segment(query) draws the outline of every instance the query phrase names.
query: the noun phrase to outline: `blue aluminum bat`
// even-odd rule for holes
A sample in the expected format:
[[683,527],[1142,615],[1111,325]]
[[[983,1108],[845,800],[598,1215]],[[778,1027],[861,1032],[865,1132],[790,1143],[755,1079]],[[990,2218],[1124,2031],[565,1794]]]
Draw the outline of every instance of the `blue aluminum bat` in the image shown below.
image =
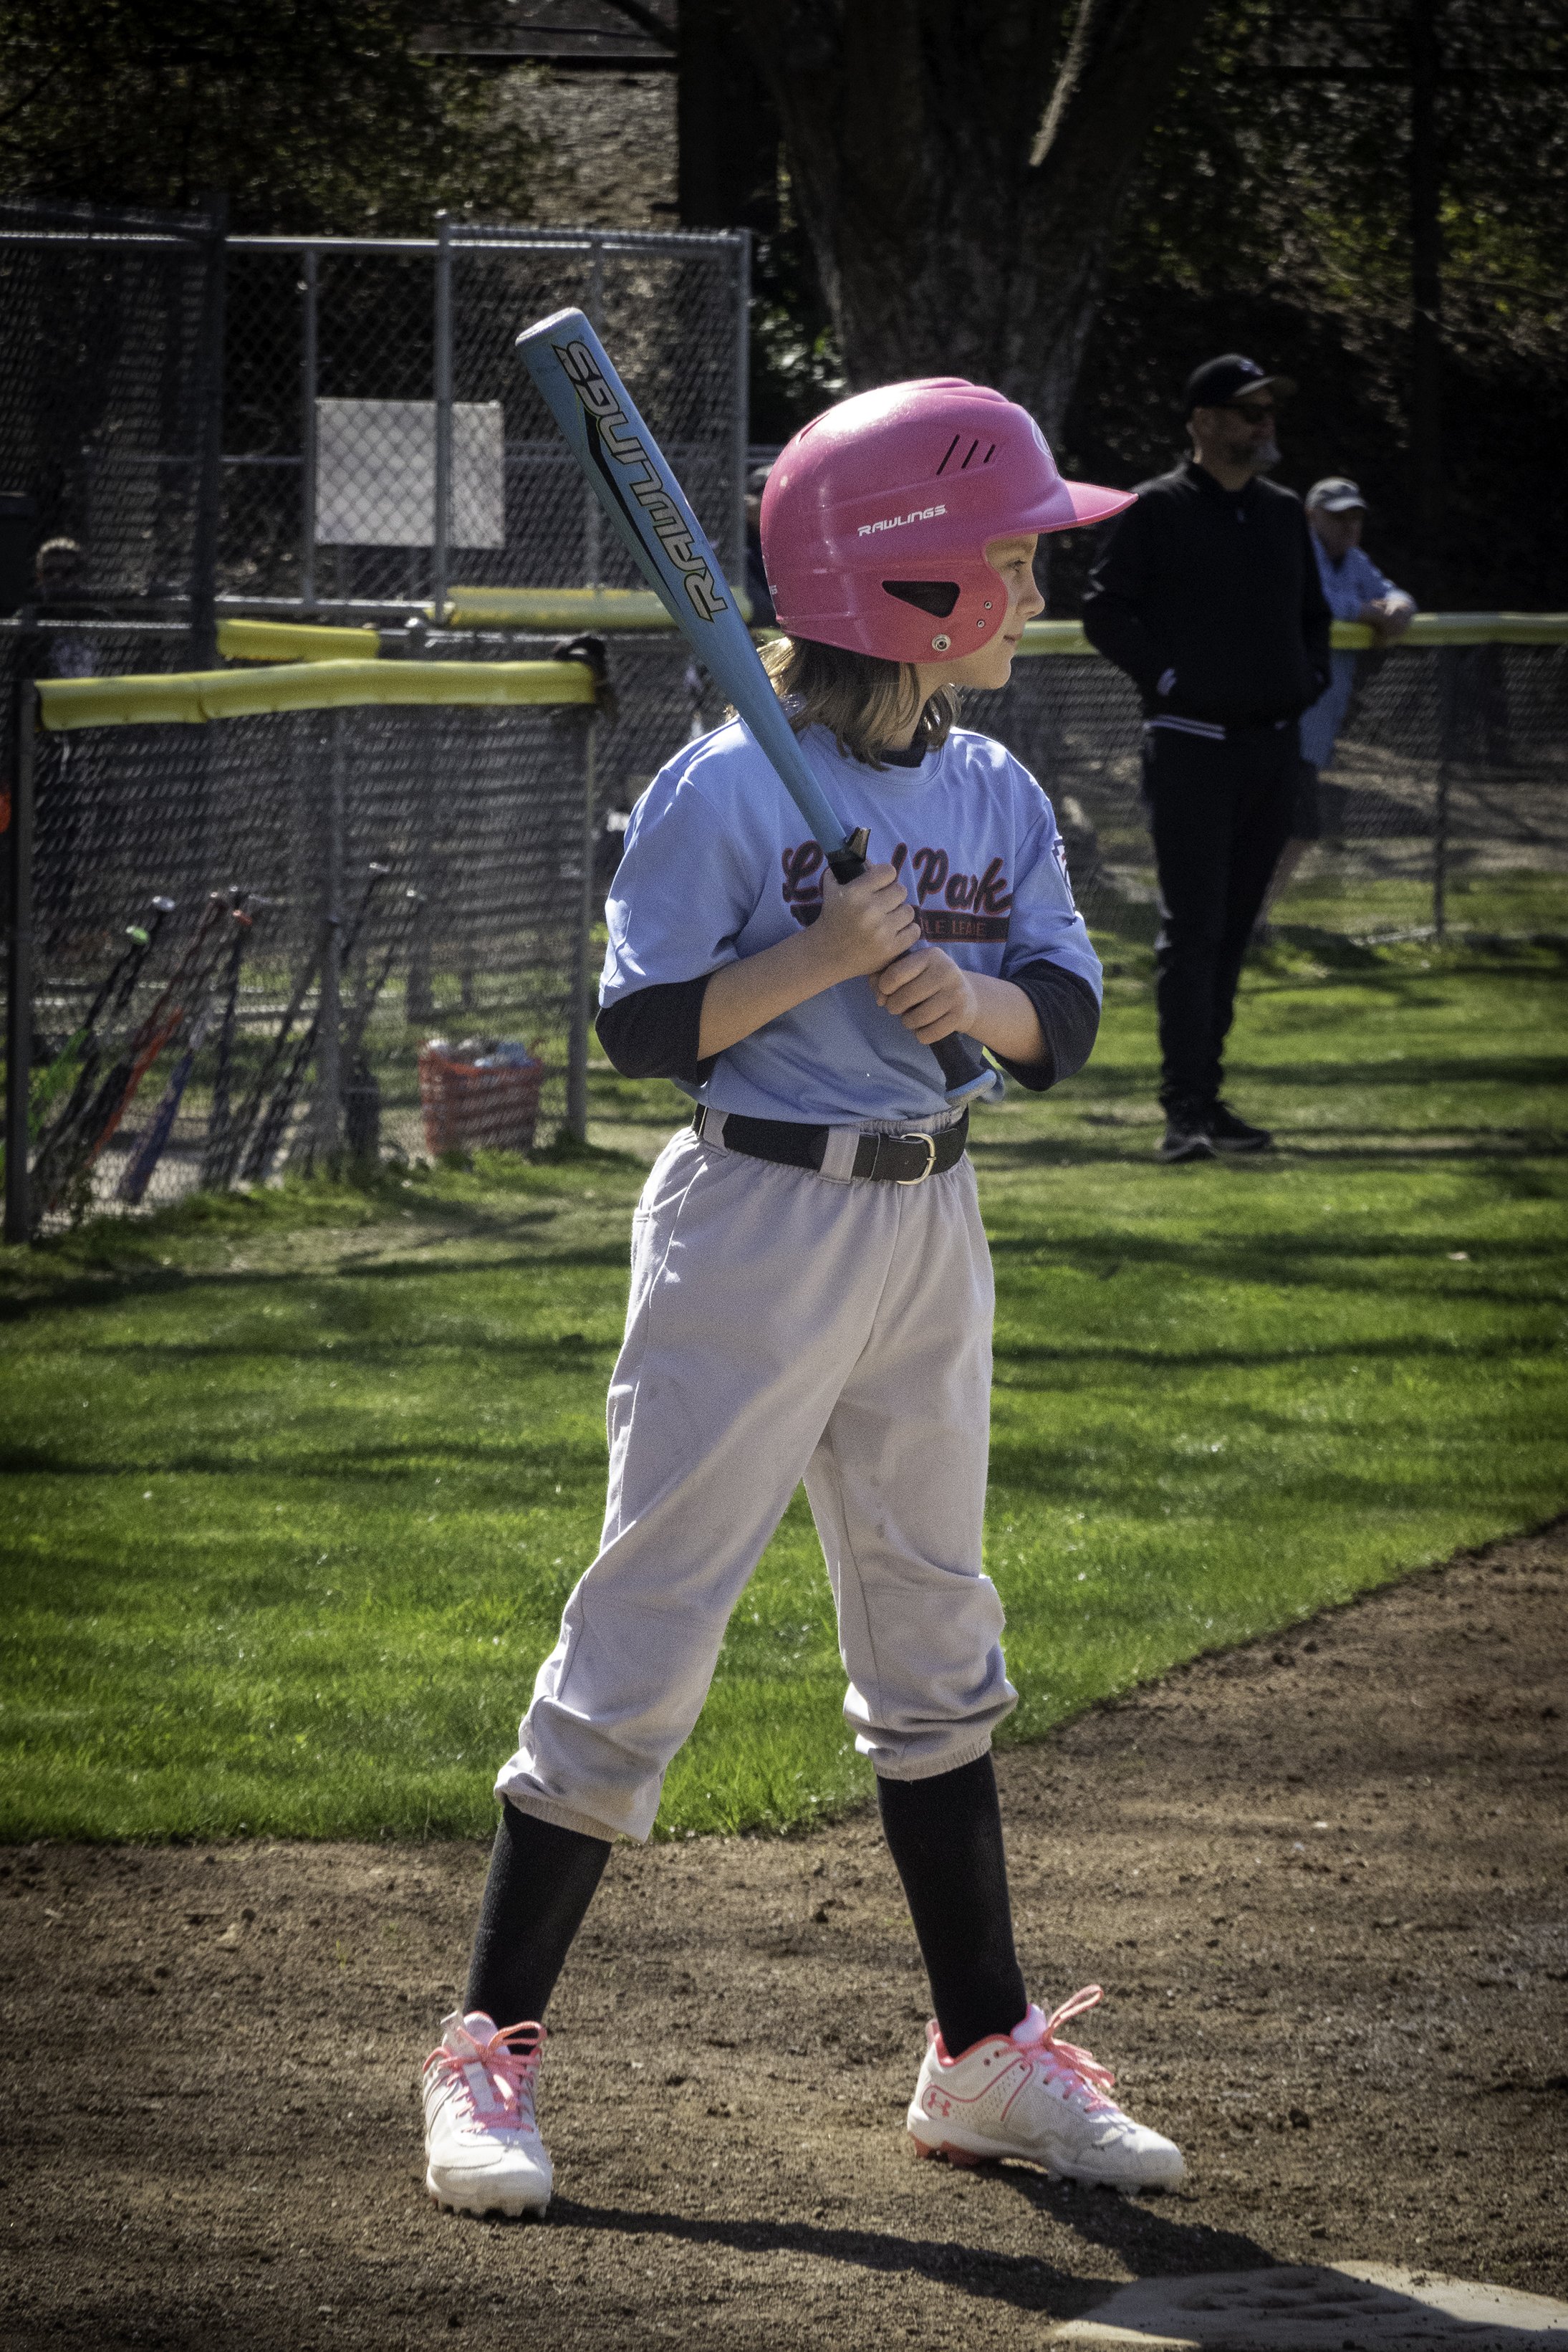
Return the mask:
[[[866,871],[864,835],[847,836],[793,732],[712,548],[589,320],[580,310],[567,308],[537,323],[517,337],[517,349],[618,535],[720,689],[732,702],[808,824],[837,881],[851,882]],[[956,1034],[932,1047],[953,1103],[997,1087],[999,1081],[970,1041]]]

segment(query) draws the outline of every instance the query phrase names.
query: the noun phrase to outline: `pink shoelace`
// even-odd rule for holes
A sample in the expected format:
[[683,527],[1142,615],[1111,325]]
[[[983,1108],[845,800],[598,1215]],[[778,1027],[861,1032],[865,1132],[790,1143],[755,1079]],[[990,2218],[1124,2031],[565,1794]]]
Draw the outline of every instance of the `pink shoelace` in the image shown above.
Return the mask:
[[[535,2086],[546,2035],[543,2025],[530,2021],[498,2030],[486,2041],[473,2040],[473,2055],[465,2056],[440,2043],[424,2063],[424,2072],[433,2067],[453,2084],[476,2120],[533,2125]],[[480,2069],[500,2103],[501,2115],[480,2116],[473,2077],[475,2068]]]
[[1116,2081],[1113,2071],[1095,2061],[1087,2050],[1058,2038],[1058,2028],[1099,2004],[1104,1996],[1103,1988],[1096,1984],[1082,1988],[1057,2008],[1045,2021],[1043,2035],[1037,2042],[1019,2045],[1027,2055],[1038,2057],[1052,2069],[1066,2071],[1075,2077],[1094,2104],[1113,2105],[1106,2095]]

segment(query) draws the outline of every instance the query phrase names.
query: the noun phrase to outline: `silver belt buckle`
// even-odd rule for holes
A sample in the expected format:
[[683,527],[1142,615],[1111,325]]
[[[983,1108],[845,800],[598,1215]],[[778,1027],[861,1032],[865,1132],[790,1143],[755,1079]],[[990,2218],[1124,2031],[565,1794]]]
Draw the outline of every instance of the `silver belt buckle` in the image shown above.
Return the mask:
[[900,1134],[898,1140],[924,1144],[926,1148],[927,1159],[925,1167],[915,1177],[894,1180],[896,1185],[908,1186],[921,1184],[934,1172],[936,1160],[936,1145],[935,1136],[929,1132],[914,1132]]

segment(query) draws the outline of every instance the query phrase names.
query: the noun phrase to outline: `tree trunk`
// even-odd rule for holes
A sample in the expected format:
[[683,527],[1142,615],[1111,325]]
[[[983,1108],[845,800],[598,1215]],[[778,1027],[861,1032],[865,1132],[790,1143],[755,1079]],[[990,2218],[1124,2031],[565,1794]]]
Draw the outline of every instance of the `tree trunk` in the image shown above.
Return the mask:
[[736,23],[731,0],[680,0],[677,99],[678,192],[680,224],[683,228],[750,228],[767,235],[777,228],[779,129],[771,96],[758,72],[756,58]]
[[1059,433],[1094,314],[1117,215],[1145,136],[1206,12],[1208,0],[1081,0],[1059,68],[1055,64],[1071,0],[735,0],[736,10],[779,110],[796,204],[811,242],[852,386],[930,374],[958,374],[994,384],[1031,409],[1050,437]]

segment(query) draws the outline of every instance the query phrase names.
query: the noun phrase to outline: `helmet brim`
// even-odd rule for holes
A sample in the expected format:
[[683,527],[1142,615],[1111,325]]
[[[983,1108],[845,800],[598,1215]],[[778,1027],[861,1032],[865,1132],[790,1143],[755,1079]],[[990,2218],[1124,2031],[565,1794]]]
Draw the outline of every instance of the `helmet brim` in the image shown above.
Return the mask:
[[1095,524],[1111,518],[1135,502],[1136,492],[1063,478],[1027,518],[1020,519],[1019,528],[1045,534]]

